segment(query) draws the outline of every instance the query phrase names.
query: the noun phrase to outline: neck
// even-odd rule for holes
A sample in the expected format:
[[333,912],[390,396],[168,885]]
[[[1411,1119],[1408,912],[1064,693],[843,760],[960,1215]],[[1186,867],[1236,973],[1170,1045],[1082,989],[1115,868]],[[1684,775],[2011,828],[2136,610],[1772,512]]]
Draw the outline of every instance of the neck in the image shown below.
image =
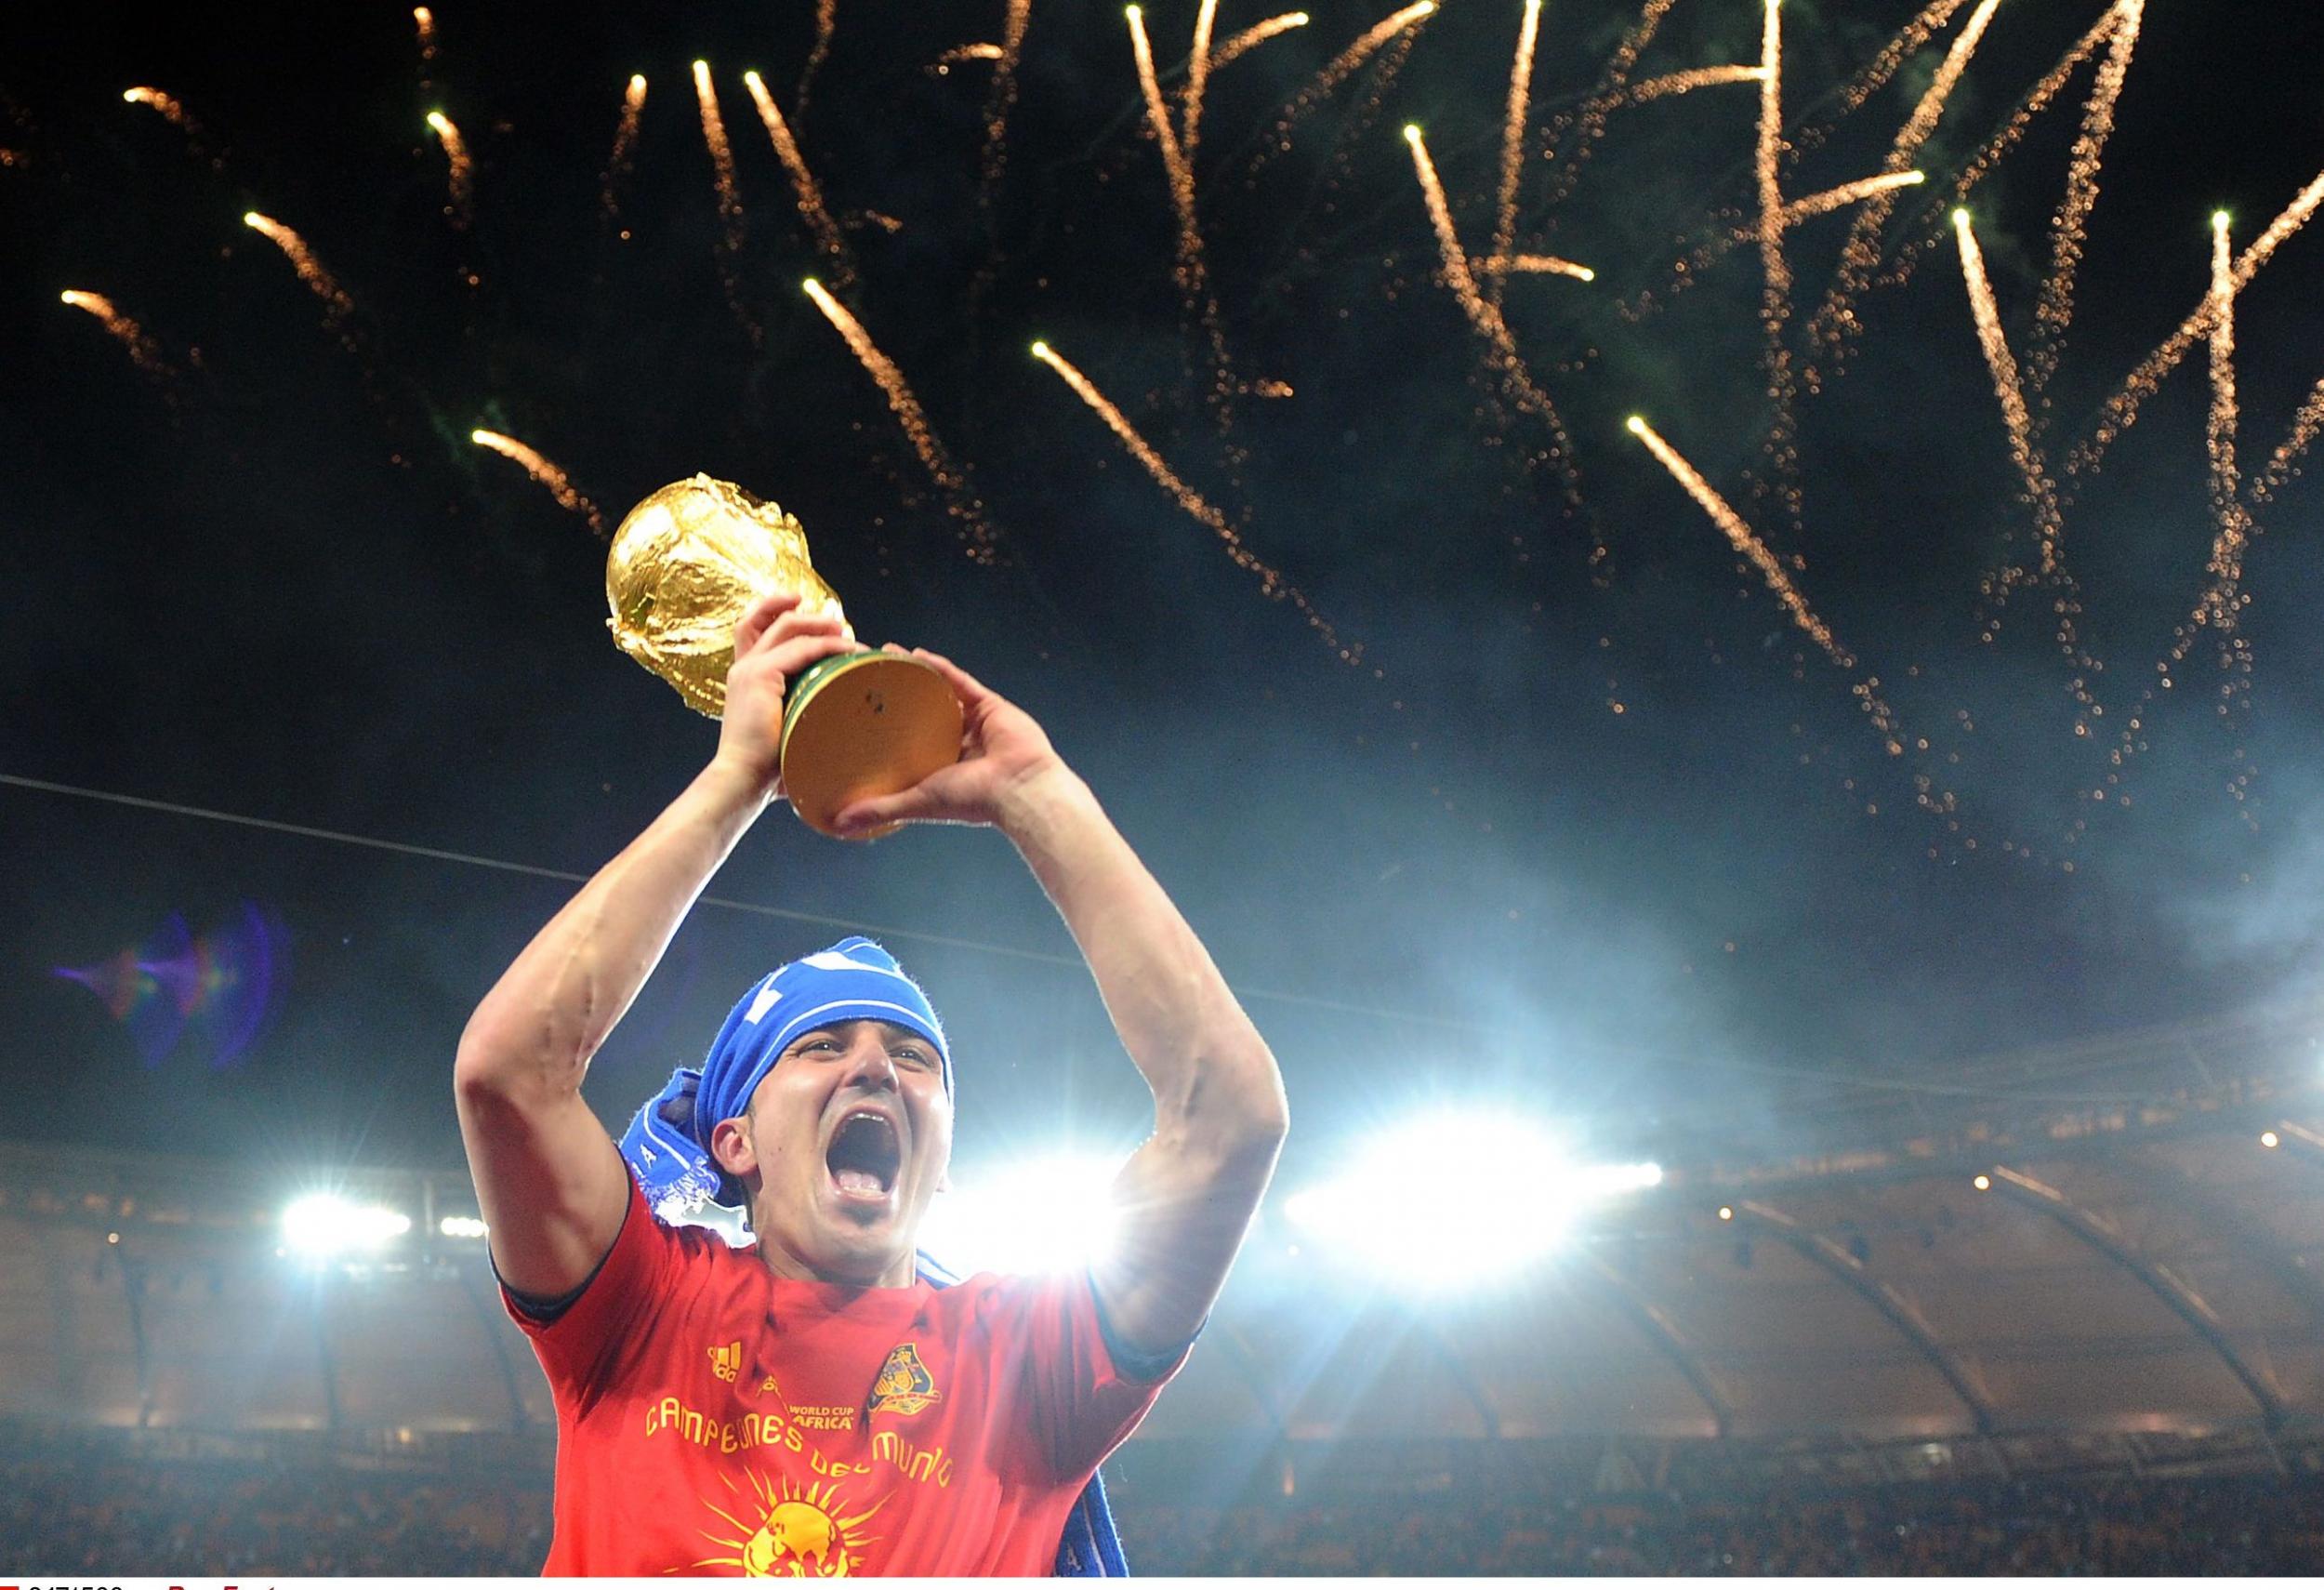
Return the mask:
[[779,1278],[868,1290],[909,1288],[918,1282],[916,1251],[908,1245],[897,1258],[872,1271],[856,1265],[819,1265],[795,1250],[772,1225],[762,1222],[757,1210],[753,1210],[752,1229],[758,1239],[758,1252],[761,1261]]

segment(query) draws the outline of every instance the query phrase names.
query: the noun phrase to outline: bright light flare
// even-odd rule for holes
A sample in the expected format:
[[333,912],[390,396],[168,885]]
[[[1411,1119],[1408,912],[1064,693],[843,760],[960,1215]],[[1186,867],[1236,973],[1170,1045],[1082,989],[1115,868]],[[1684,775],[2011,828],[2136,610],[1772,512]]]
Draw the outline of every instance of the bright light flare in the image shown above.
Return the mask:
[[1329,1246],[1355,1264],[1431,1289],[1488,1285],[1553,1253],[1592,1209],[1661,1183],[1661,1168],[1654,1164],[1587,1164],[1577,1161],[1554,1133],[1539,1124],[1506,1117],[1443,1112],[1410,1121],[1376,1138],[1332,1181],[1299,1191],[1285,1202],[1284,1216],[1307,1237]]
[[375,1251],[412,1229],[411,1216],[383,1206],[356,1205],[329,1193],[297,1199],[284,1210],[281,1231],[287,1249],[308,1258],[325,1258],[340,1254]]
[[446,1238],[460,1239],[482,1239],[488,1235],[486,1222],[475,1217],[456,1215],[448,1215],[441,1218],[438,1224],[438,1234]]
[[1067,1151],[956,1175],[954,1186],[931,1203],[922,1231],[922,1247],[933,1259],[957,1273],[1049,1274],[1080,1268],[1106,1257],[1118,1235],[1121,1212],[1111,1191],[1126,1157],[1089,1151]]

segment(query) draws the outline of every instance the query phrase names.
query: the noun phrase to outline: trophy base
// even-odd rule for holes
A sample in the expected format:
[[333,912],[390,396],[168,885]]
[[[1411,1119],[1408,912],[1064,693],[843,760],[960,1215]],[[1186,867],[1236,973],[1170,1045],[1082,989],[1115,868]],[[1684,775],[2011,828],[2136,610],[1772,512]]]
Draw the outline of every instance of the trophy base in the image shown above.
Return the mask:
[[895,831],[896,824],[839,836],[833,822],[838,813],[857,801],[899,792],[959,759],[963,714],[949,684],[933,668],[914,658],[868,651],[823,659],[789,685],[781,738],[780,771],[786,797],[802,820],[821,833],[865,841]]

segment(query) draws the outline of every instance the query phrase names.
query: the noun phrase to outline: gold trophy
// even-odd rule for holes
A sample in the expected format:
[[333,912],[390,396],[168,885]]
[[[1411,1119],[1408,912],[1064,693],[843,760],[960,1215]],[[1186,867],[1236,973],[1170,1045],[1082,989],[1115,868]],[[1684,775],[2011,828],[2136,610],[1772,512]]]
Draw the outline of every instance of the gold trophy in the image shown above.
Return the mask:
[[[732,484],[699,474],[653,492],[627,513],[614,536],[607,563],[608,625],[621,649],[674,687],[689,706],[713,719],[722,717],[734,628],[752,603],[777,591],[799,592],[806,608],[842,616],[839,600],[812,564],[803,527],[795,517]],[[944,677],[918,659],[867,650],[822,659],[788,682],[780,735],[780,773],[785,792],[800,817],[818,831],[836,835],[835,815],[857,801],[900,791],[959,759],[962,710]],[[893,824],[845,837],[869,839],[893,830]]]

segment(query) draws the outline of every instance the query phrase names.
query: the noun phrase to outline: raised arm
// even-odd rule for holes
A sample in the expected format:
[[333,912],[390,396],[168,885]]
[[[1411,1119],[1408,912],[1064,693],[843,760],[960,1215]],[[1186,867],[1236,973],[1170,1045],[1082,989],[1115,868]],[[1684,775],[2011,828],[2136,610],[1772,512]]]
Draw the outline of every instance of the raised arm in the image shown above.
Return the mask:
[[520,1291],[553,1296],[587,1280],[617,1236],[627,1196],[627,1173],[614,1142],[580,1094],[587,1068],[653,971],[696,897],[776,791],[776,751],[785,675],[854,645],[838,619],[797,614],[798,598],[781,595],[755,604],[739,627],[717,756],[646,830],[584,886],[535,936],[477,1007],[462,1037],[455,1066],[455,1092],[462,1135],[495,1260],[505,1281]]
[[1116,1338],[1144,1354],[1168,1353],[1185,1344],[1209,1311],[1267,1186],[1287,1125],[1287,1105],[1274,1059],[1187,922],[1032,719],[942,657],[917,652],[949,679],[966,712],[968,743],[963,760],[902,794],[861,804],[839,815],[841,829],[891,820],[992,823],[1013,841],[1076,939],[1124,1046],[1154,1093],[1155,1133],[1126,1165],[1114,1188],[1121,1216],[1120,1239],[1092,1275]]

